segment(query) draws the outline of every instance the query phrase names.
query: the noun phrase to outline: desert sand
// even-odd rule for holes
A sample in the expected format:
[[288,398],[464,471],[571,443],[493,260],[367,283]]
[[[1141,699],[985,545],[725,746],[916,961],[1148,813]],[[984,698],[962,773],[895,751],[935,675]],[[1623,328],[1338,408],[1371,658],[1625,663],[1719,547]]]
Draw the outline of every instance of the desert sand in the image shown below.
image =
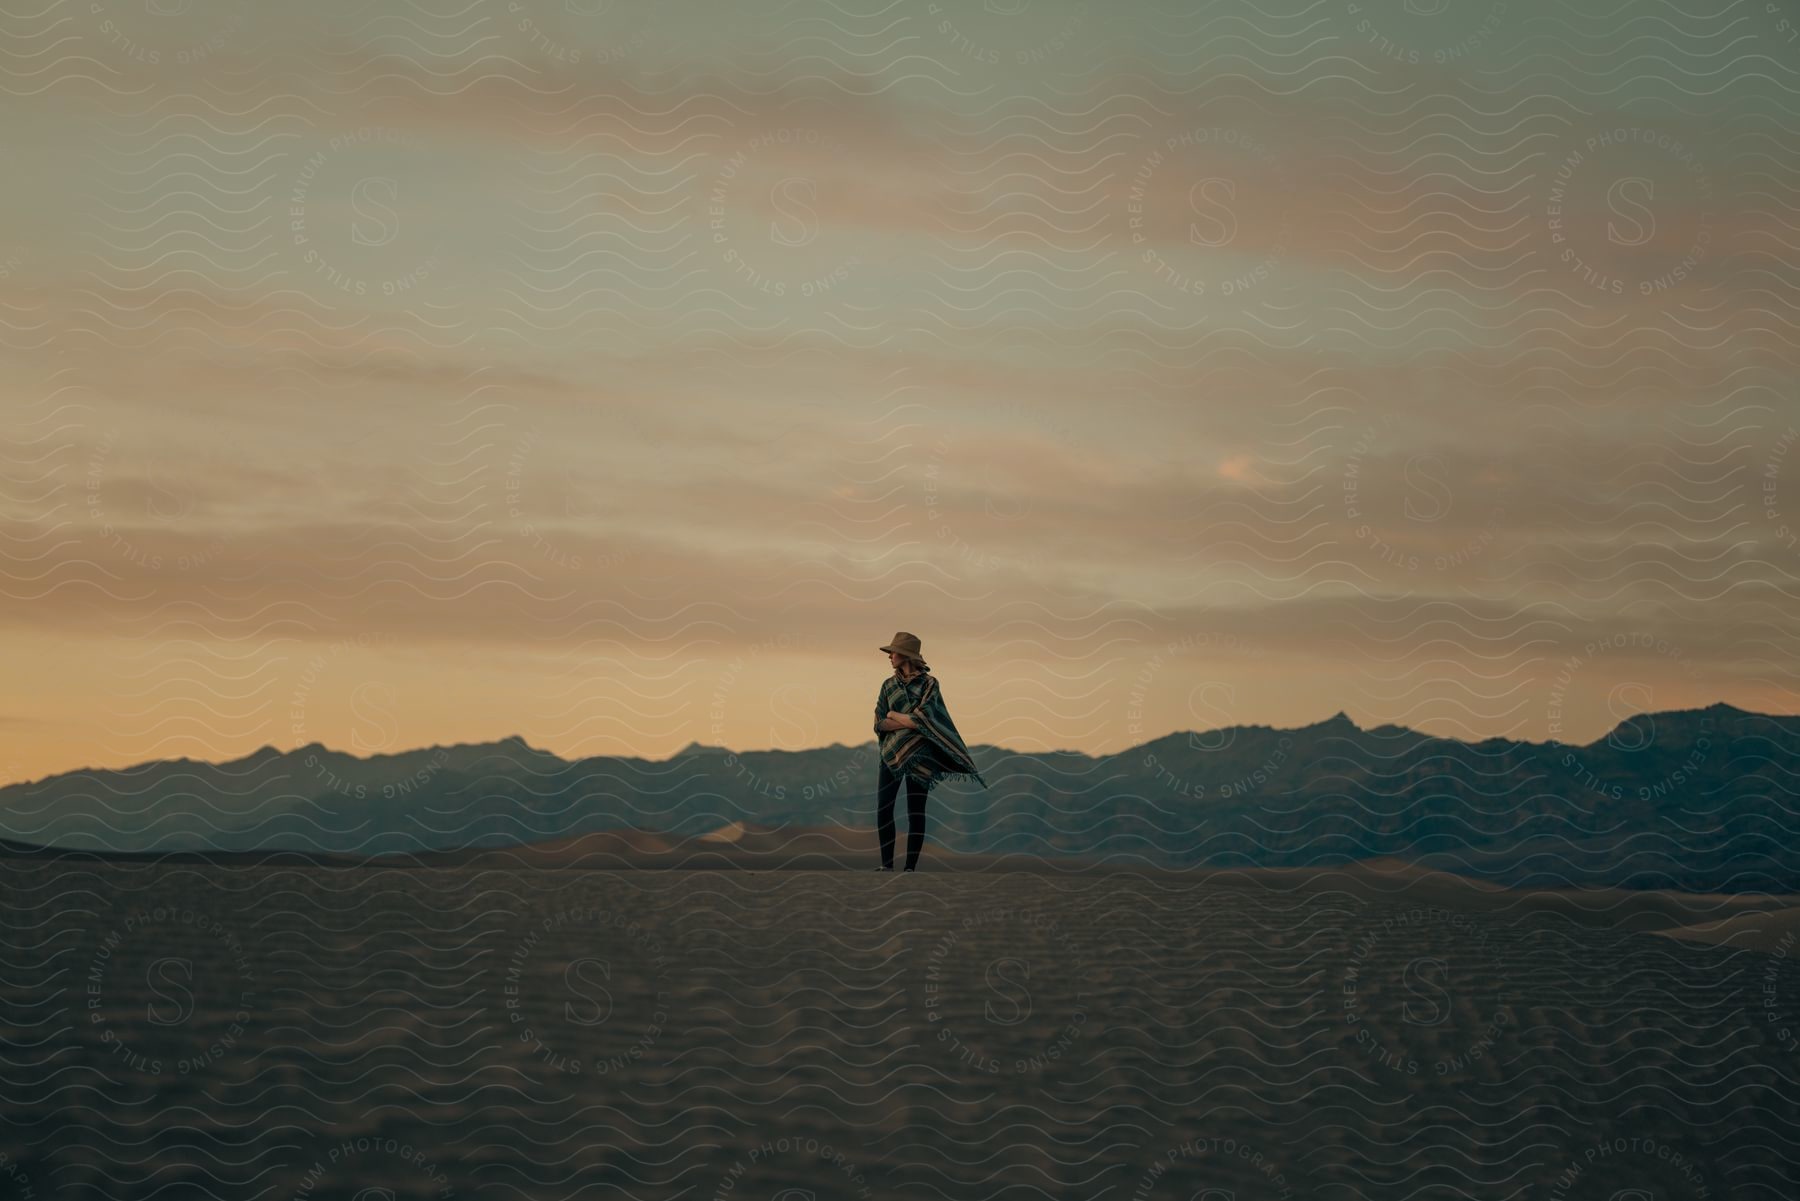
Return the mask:
[[1319,871],[1136,871],[1095,863],[976,862],[933,852],[916,876],[869,873],[866,833],[742,829],[698,847],[612,836],[436,864],[311,865],[14,858],[0,865],[9,922],[0,974],[0,1185],[18,1196],[319,1198],[424,1197],[835,1198],[1614,1198],[1791,1197],[1800,1115],[1800,976],[1786,955],[1655,932],[1791,919],[1795,899],[1519,893],[1389,863]]

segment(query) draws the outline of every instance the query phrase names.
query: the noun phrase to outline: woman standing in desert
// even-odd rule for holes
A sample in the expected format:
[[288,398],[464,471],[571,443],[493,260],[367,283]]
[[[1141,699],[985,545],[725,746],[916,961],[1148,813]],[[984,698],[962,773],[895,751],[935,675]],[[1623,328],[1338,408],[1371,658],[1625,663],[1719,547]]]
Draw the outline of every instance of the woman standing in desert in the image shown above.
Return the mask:
[[894,673],[882,683],[874,710],[874,727],[879,749],[877,820],[881,858],[877,871],[892,872],[895,837],[894,808],[902,778],[906,781],[909,827],[904,871],[915,872],[924,837],[926,800],[930,786],[942,779],[973,778],[987,788],[944,704],[940,688],[921,655],[921,639],[903,630],[879,650],[886,651]]

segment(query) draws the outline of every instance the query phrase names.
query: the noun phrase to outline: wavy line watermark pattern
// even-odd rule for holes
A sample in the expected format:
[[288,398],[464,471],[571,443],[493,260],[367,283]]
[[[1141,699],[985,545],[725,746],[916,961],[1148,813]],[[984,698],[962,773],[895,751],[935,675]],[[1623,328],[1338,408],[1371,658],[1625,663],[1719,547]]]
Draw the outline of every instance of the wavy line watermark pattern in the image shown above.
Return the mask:
[[1712,250],[1715,185],[1700,149],[1665,131],[1624,125],[1601,129],[1570,145],[1550,170],[1543,210],[1552,256],[1582,286],[1584,295],[1649,297],[1667,295],[1694,279]]
[[1123,183],[1122,225],[1128,257],[1160,287],[1186,298],[1213,297],[1237,301],[1277,280],[1289,253],[1296,194],[1286,158],[1265,136],[1235,126],[1197,126],[1161,137],[1138,158]]
[[445,265],[444,244],[420,216],[427,195],[418,180],[406,178],[421,170],[415,161],[430,159],[427,145],[419,135],[400,127],[368,125],[338,133],[312,146],[295,169],[284,194],[288,241],[307,278],[335,299],[411,299],[439,282]]
[[841,141],[815,127],[795,125],[760,130],[725,153],[706,190],[705,224],[708,240],[734,288],[764,299],[824,299],[841,293],[863,262],[861,256],[832,249],[835,238],[821,216],[845,205],[855,178],[849,173],[850,151]]
[[[948,1059],[985,1075],[1037,1075],[1069,1055],[1095,1019],[1088,996],[1087,969],[1081,947],[1059,922],[1028,911],[1005,908],[963,917],[928,950],[922,990],[924,1019],[931,1037]],[[1015,920],[1038,942],[993,952],[988,941]],[[960,1012],[962,1006],[972,1007],[979,1000],[981,1022],[973,1023]],[[1030,1033],[1046,1025],[1040,1008],[1050,1010],[1047,1036],[1040,1041]],[[980,987],[972,995],[958,995],[958,983],[979,981]]]
[[[501,981],[493,999],[503,1037],[523,1050],[528,1061],[560,1077],[612,1077],[640,1065],[669,1028],[674,1009],[669,973],[672,953],[666,941],[643,919],[598,904],[559,910],[529,923],[505,951]],[[581,953],[569,957],[560,953],[572,943]]]
[[84,1019],[107,1053],[107,1061],[147,1075],[186,1077],[213,1069],[225,1059],[246,1054],[247,1034],[253,1023],[265,1019],[265,1004],[242,932],[213,914],[185,906],[160,905],[131,913],[102,935],[84,974]]

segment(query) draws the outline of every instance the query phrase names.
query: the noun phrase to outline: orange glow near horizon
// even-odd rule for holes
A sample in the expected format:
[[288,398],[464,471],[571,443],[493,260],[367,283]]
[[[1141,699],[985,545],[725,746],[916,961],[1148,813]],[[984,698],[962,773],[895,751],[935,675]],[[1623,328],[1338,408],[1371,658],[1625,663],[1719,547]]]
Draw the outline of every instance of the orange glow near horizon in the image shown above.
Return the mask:
[[[182,755],[216,760],[316,740],[358,754],[519,734],[556,753],[665,756],[694,740],[747,750],[863,742],[890,634],[916,630],[969,744],[1110,754],[1174,731],[1352,718],[1462,738],[1595,739],[1633,712],[1724,703],[1796,713],[1794,597],[1800,569],[1800,357],[1782,306],[1800,171],[1766,151],[1787,102],[1758,51],[1695,96],[1619,42],[1619,81],[1546,75],[1540,48],[1563,10],[1525,4],[1476,29],[1461,10],[1347,21],[1337,12],[1223,14],[1226,50],[1173,7],[1118,6],[1086,26],[1074,0],[972,8],[955,41],[912,10],[875,18],[802,5],[791,29],[742,5],[532,6],[558,55],[487,3],[418,40],[342,0],[222,17],[213,3],[111,12],[15,16],[47,54],[7,122],[11,186],[0,197],[0,367],[10,462],[0,487],[1,602],[12,686],[0,708],[0,775],[12,779]],[[1719,28],[1720,55],[1761,44],[1749,10]],[[828,31],[837,19],[875,22],[846,53]],[[1666,21],[1616,17],[1661,46]]]

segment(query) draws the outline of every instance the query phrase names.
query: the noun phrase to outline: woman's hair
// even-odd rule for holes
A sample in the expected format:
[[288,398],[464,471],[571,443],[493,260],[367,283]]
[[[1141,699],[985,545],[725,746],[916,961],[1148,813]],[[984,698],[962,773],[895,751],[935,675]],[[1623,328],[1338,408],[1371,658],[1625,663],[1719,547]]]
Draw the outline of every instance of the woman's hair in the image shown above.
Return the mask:
[[[915,674],[924,673],[929,672],[929,666],[922,657],[916,656],[909,656]],[[902,674],[898,665],[894,670],[896,675]]]

